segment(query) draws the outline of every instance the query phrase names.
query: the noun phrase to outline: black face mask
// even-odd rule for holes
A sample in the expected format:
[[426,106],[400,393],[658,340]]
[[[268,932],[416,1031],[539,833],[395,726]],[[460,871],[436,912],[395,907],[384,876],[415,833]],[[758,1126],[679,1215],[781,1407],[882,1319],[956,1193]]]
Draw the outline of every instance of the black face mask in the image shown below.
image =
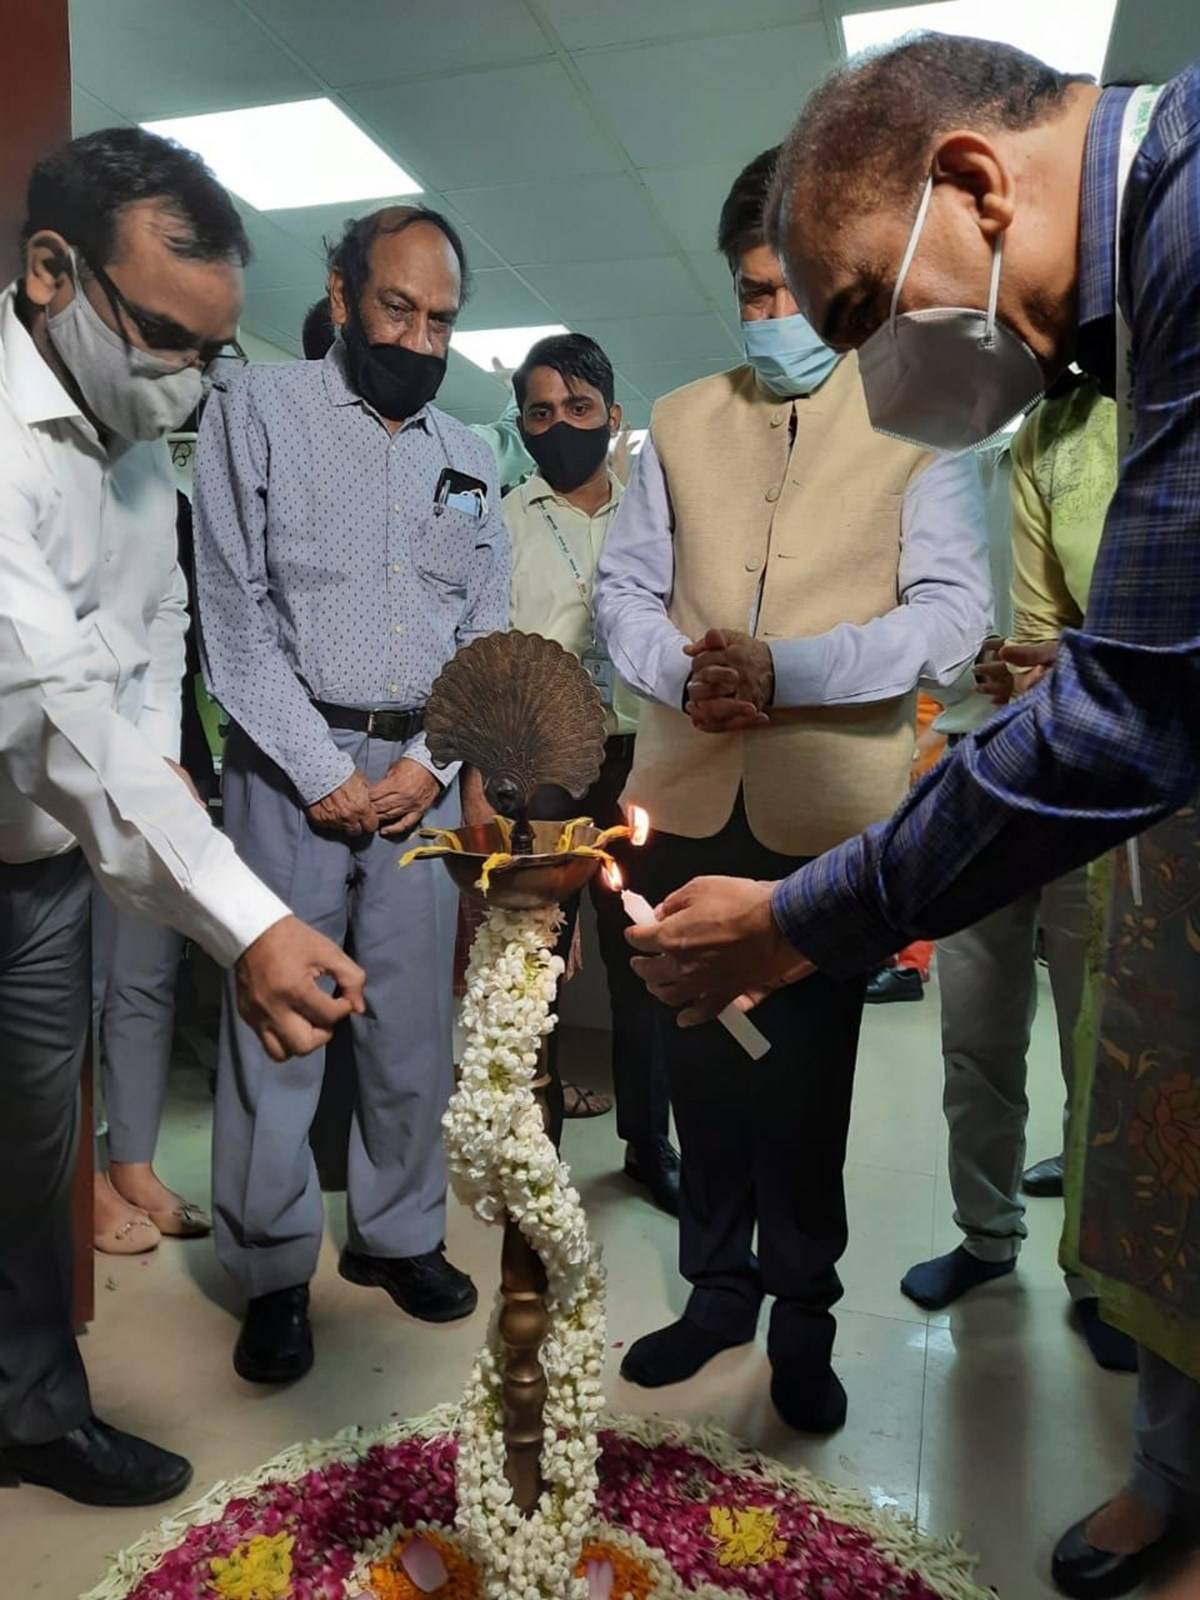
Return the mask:
[[447,365],[446,358],[412,351],[403,346],[385,343],[369,343],[356,313],[341,329],[351,383],[357,393],[383,417],[392,421],[403,421],[415,415],[434,398],[443,381]]
[[553,489],[561,493],[568,493],[577,488],[593,475],[607,455],[610,439],[608,422],[596,427],[580,428],[561,420],[542,433],[530,434],[522,424],[520,431],[526,448],[538,467],[540,474]]

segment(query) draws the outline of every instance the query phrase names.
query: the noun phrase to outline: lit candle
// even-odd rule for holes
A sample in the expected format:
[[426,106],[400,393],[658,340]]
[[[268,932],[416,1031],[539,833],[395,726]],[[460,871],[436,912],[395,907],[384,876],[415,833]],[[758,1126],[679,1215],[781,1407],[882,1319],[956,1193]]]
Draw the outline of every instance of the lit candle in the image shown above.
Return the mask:
[[[718,1020],[753,1060],[760,1060],[770,1050],[770,1041],[754,1025],[746,1014],[731,1004],[718,1014]],[[653,908],[642,894],[626,889],[621,891],[622,906],[633,925],[641,927],[654,925],[657,919]],[[605,876],[611,888],[618,889],[620,882],[619,872],[606,872]]]
[[622,904],[626,914],[636,926],[653,925],[656,920],[654,911],[645,897],[631,890],[626,889],[621,892]]

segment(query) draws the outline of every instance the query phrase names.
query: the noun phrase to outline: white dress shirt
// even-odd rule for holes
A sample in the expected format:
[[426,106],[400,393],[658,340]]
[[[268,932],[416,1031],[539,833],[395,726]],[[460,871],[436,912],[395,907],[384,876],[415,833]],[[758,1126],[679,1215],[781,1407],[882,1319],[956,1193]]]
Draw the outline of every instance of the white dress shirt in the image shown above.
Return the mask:
[[[899,605],[865,624],[843,623],[819,635],[772,641],[776,707],[869,703],[902,695],[918,684],[931,690],[954,683],[974,659],[991,614],[991,588],[979,470],[971,456],[935,459],[905,490],[901,507],[902,541],[897,579]],[[679,709],[693,664],[682,652],[687,641],[666,614],[674,582],[674,519],[669,488],[651,436],[646,437],[600,560],[594,599],[598,632],[620,676],[642,696]],[[757,617],[750,616],[746,630],[754,632]]]
[[227,965],[288,910],[241,862],[163,757],[178,758],[187,592],[176,558],[174,477],[166,444],[103,443],[39,352],[17,313],[15,289],[0,294],[0,861],[20,864],[82,848],[102,886],[124,907],[177,928]]

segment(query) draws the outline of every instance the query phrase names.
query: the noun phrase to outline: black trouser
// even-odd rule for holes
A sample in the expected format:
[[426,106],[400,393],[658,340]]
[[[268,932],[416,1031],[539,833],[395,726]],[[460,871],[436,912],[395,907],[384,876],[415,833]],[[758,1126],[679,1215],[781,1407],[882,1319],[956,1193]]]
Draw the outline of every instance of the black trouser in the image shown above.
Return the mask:
[[25,865],[0,865],[0,1446],[46,1443],[75,1429],[91,1412],[88,1386],[72,1327],[71,1193],[79,1131],[80,1075],[90,1017],[90,879],[83,856],[78,851]]
[[[665,1063],[654,1045],[654,1003],[630,967],[631,950],[623,935],[629,923],[617,894],[606,888],[598,875],[591,880],[590,892],[595,910],[600,950],[609,988],[612,1023],[612,1074],[619,1138],[636,1145],[668,1134],[669,1104]],[[600,777],[582,800],[575,801],[563,791],[547,787],[540,790],[533,809],[541,819],[589,815],[602,829],[622,822],[619,800],[632,766],[634,735],[613,735],[608,738]],[[611,848],[629,883],[638,877],[642,852],[621,841]],[[569,951],[580,907],[578,894],[564,906],[566,917],[558,952],[565,958]],[[550,1097],[562,1096],[558,1081],[558,1033],[551,1035],[549,1054],[555,1088]]]
[[[830,1309],[843,1294],[836,1267],[848,1241],[843,1169],[865,979],[841,982],[816,974],[767,998],[754,1012],[755,1025],[773,1042],[769,1054],[754,1063],[718,1022],[683,1031],[668,1008],[654,1005],[681,1148],[680,1268],[693,1287],[687,1309],[689,1319],[734,1342],[752,1339],[763,1297],[775,1296],[768,1346],[772,1361],[801,1369],[827,1366],[836,1328]],[[804,863],[766,849],[751,834],[740,795],[732,817],[719,834],[702,840],[657,833],[645,848],[642,875],[648,897],[658,901],[696,876],[713,874],[778,880]]]

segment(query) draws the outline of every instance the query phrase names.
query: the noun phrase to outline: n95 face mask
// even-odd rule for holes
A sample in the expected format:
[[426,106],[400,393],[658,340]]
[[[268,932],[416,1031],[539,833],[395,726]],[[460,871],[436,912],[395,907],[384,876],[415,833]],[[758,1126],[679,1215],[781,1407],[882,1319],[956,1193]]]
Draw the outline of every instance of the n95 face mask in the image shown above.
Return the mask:
[[923,229],[934,185],[929,177],[894,288],[888,320],[860,347],[859,362],[870,421],[880,431],[931,450],[956,453],[985,443],[1040,400],[1046,386],[1041,364],[1028,345],[996,319],[996,309],[1002,260],[1002,233],[995,239],[987,310],[956,307],[932,308],[897,314],[898,300]]

